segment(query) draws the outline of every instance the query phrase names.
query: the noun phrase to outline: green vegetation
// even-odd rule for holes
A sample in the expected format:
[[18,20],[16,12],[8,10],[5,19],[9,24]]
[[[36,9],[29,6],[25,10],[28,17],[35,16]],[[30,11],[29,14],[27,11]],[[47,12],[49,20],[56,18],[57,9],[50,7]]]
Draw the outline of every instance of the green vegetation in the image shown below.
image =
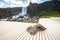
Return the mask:
[[37,15],[43,18],[47,18],[54,17],[60,17],[60,13],[58,12],[49,12],[43,11],[41,12],[36,12],[35,15]]

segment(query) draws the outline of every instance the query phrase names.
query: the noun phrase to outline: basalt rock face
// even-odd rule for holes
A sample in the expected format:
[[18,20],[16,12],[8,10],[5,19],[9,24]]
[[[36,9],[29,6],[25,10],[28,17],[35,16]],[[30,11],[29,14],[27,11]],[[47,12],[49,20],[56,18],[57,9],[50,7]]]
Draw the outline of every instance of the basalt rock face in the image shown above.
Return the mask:
[[36,3],[30,3],[30,4],[27,8],[27,13],[31,16],[35,15],[32,13],[38,12],[38,4]]
[[34,13],[44,11],[46,11],[51,12],[49,11],[56,12],[54,11],[59,12],[60,12],[60,1],[47,1],[39,4],[35,3],[30,3],[29,7],[28,5],[28,10],[27,11],[29,15],[34,16]]
[[0,18],[12,17],[12,16],[17,14],[22,11],[20,10],[23,8],[19,7],[14,7],[16,8],[0,8]]
[[56,11],[60,12],[60,1],[49,1],[39,4],[38,8],[39,10],[40,11]]

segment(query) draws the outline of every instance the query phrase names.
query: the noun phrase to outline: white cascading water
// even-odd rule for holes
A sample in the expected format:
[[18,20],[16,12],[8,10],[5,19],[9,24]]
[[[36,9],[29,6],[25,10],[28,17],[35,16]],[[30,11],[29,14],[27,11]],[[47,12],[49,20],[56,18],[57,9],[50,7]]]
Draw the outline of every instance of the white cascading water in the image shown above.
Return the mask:
[[17,15],[12,16],[13,19],[16,19],[20,17],[21,16],[25,16],[23,15],[27,14],[27,7],[22,7],[22,13],[20,13]]
[[22,7],[22,15],[26,14],[27,12],[27,7]]

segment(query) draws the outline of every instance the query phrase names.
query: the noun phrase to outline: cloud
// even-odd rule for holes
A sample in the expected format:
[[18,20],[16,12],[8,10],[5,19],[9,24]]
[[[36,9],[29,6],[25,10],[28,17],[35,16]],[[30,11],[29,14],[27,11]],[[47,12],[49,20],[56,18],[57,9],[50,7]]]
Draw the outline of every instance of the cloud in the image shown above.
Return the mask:
[[25,7],[29,5],[29,2],[36,3],[41,3],[47,1],[45,0],[46,1],[36,0],[28,0],[24,2],[21,0],[20,1],[18,0],[19,1],[13,0],[2,0],[4,1],[1,0],[0,4],[0,8],[12,7]]
[[28,2],[24,2],[24,4],[22,1],[10,0],[4,0],[0,3],[0,7],[4,8],[9,7],[25,7],[29,5],[29,3]]
[[2,1],[9,2],[10,2],[10,0],[4,0]]
[[50,0],[31,0],[32,3],[42,3],[48,1],[52,1]]
[[13,0],[12,2],[11,0],[11,3],[16,5],[19,6],[28,6],[29,4],[29,2],[24,1],[26,2],[21,1],[17,1]]
[[4,5],[4,3],[0,2],[0,7],[1,9]]

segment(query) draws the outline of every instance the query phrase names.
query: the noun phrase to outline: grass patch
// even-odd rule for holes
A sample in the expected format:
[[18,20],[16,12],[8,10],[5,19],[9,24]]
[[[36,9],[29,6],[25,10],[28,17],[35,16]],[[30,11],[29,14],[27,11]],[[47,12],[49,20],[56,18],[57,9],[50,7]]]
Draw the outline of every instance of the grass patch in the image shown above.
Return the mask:
[[49,12],[44,11],[40,12],[37,12],[37,13],[40,17],[45,18],[56,17],[60,17],[60,13],[58,12]]

